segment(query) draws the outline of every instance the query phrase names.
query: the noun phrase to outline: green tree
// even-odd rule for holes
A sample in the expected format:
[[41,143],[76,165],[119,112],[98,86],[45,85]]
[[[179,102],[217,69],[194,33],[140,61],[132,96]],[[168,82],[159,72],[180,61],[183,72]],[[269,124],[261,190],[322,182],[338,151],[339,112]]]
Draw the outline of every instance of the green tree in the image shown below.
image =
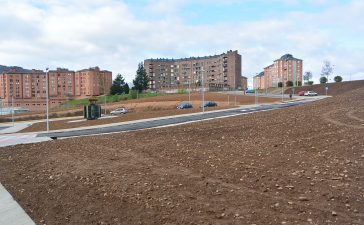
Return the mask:
[[287,87],[289,87],[293,86],[293,82],[291,81],[287,81],[286,84]]
[[129,94],[130,89],[128,83],[124,83],[126,84],[123,86],[123,89],[125,94]]
[[122,94],[124,92],[124,88],[125,82],[123,76],[120,74],[118,74],[114,80],[110,90],[110,94],[113,95],[118,94]]
[[327,83],[327,78],[324,76],[320,78],[320,83],[322,84]]
[[314,83],[314,81],[308,81],[308,85],[313,85]]
[[335,82],[342,82],[342,80],[343,80],[341,76],[335,76],[334,78]]
[[133,88],[134,90],[138,90],[140,92],[147,89],[148,87],[148,83],[149,79],[145,70],[144,67],[143,63],[142,62],[138,64],[138,68],[136,72],[136,76],[133,82],[134,87]]

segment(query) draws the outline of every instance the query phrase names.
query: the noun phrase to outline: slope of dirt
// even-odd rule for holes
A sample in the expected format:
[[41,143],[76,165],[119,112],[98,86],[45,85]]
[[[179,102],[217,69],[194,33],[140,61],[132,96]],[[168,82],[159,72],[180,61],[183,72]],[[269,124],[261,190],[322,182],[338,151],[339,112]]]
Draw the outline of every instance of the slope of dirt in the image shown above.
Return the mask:
[[[325,95],[326,91],[325,87],[328,87],[328,91],[327,94],[331,96],[335,96],[338,95],[360,88],[364,87],[364,80],[360,80],[356,81],[350,81],[335,83],[319,84],[308,86],[295,87],[294,89],[296,94],[300,91],[313,91],[319,94],[320,95]],[[286,95],[287,94],[292,93],[292,89],[290,88],[285,90]]]
[[336,97],[305,105],[228,118],[172,127],[117,134],[77,138],[0,148],[0,181],[34,220],[38,224],[299,224],[364,224],[364,218],[364,115],[364,87]]
[[[70,120],[50,121],[50,130],[54,130],[74,128],[81,127],[115,123],[135,120],[167,116],[177,115],[181,114],[201,112],[200,103],[201,105],[201,95],[193,94],[191,100],[191,104],[193,104],[194,108],[181,110],[176,108],[176,105],[181,102],[188,102],[188,95],[181,95],[161,96],[130,101],[121,102],[107,106],[110,109],[114,109],[120,107],[126,107],[129,111],[129,113],[115,117],[95,120],[83,120],[76,122]],[[253,104],[255,100],[253,96],[238,96],[215,93],[206,93],[206,101],[213,100],[218,103],[218,107],[206,108],[204,109],[207,111],[222,109],[233,107],[239,105]],[[40,122],[32,125],[19,132],[33,132],[46,130],[46,122]],[[278,99],[261,97],[259,99],[259,103],[269,103],[279,101],[282,99]],[[187,101],[185,100],[187,96]]]

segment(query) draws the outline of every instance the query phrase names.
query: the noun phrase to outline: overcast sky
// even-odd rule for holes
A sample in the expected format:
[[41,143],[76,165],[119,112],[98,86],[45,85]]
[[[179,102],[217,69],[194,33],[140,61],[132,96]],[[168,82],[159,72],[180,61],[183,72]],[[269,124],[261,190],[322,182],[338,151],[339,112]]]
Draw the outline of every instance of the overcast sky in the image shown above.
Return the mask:
[[334,66],[334,75],[341,75],[346,80],[364,79],[364,0],[358,0],[148,0],[0,0],[0,65],[19,66],[30,69],[34,68],[39,69],[62,67],[77,70],[95,66],[112,71],[114,76],[120,72],[129,82],[134,78],[138,63],[147,58],[177,58],[218,54],[231,50],[238,50],[242,57],[242,73],[250,79],[278,58],[287,53],[303,60],[304,70],[313,72],[315,84],[320,76],[323,60],[329,60]]

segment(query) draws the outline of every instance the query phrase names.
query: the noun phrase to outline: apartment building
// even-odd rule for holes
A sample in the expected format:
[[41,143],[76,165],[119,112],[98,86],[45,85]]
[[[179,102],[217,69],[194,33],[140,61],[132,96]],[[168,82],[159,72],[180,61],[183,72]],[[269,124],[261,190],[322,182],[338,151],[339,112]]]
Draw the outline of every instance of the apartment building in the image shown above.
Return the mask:
[[265,79],[264,72],[262,72],[253,77],[253,87],[254,89],[258,89],[263,88]]
[[101,95],[108,94],[112,85],[112,72],[106,70],[102,70],[101,71],[99,67],[92,67],[92,68],[81,70],[76,72],[75,75],[75,96],[96,96]]
[[292,81],[296,87],[299,83],[302,84],[303,64],[303,60],[295,58],[290,54],[286,54],[274,61],[274,63],[264,68],[264,72],[261,73],[253,77],[253,84],[254,88],[261,89],[272,87],[278,87],[278,85],[281,81],[283,84],[283,86],[286,86],[287,81]]
[[[39,70],[27,70],[17,67],[16,67],[0,72],[0,96],[2,103],[2,107],[12,107],[10,106],[27,108],[31,110],[44,110],[46,105],[46,72]],[[48,78],[49,104],[51,108],[67,100],[74,98],[80,98],[90,96],[95,96],[104,94],[109,91],[112,84],[112,73],[109,71],[100,71],[99,67],[94,67],[83,71],[81,75],[77,77],[82,77],[82,86],[75,83],[77,75],[81,73],[80,71],[76,72],[61,68],[48,71]],[[84,88],[85,91],[81,92],[79,88]]]
[[247,90],[248,86],[248,78],[244,76],[240,77],[242,78],[241,81],[241,86],[242,90]]
[[149,88],[155,90],[189,88],[199,88],[203,86],[208,89],[212,90],[217,89],[223,90],[224,89],[243,89],[244,77],[242,77],[241,56],[236,49],[236,51],[231,50],[226,53],[212,56],[196,57],[173,59],[148,59],[144,60],[144,67],[149,78]]

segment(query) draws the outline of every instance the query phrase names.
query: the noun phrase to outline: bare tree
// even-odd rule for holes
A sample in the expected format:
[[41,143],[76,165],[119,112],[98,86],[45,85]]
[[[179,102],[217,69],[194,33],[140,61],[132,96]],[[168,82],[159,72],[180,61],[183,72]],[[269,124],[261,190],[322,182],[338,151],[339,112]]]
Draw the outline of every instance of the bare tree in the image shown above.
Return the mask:
[[312,72],[308,71],[306,72],[305,72],[303,76],[303,80],[307,82],[304,83],[308,84],[313,75],[312,76]]
[[332,64],[328,61],[324,61],[323,64],[324,62],[323,68],[322,66],[321,77],[326,77],[328,83],[329,79],[329,75],[331,75],[333,71],[333,65],[330,65]]

